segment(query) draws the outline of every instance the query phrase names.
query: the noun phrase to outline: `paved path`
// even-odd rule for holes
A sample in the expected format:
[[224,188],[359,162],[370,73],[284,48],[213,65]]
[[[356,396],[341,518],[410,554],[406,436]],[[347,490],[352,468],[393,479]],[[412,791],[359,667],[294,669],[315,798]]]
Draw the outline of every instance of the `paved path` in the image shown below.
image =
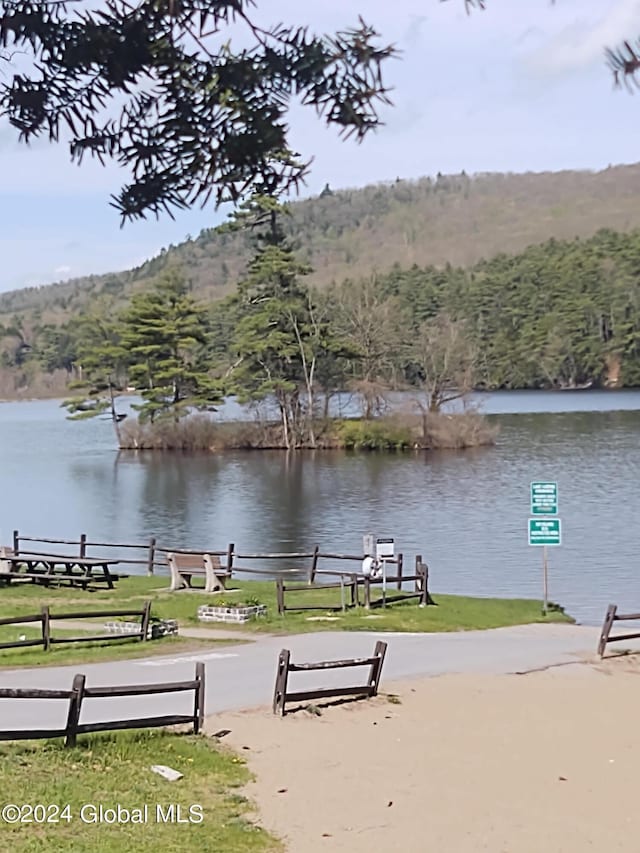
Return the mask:
[[[278,652],[284,647],[291,649],[293,660],[302,662],[370,655],[377,639],[387,640],[388,648],[382,683],[411,676],[472,672],[509,673],[573,663],[594,657],[599,629],[581,626],[533,624],[495,630],[429,634],[326,632],[284,637],[258,637],[256,643],[207,648],[174,656],[91,664],[0,671],[0,687],[66,688],[76,672],[86,673],[88,686],[162,682],[187,679],[193,676],[195,660],[203,660],[206,665],[206,714],[270,704]],[[161,696],[86,700],[82,713],[82,722],[173,713],[190,713],[191,695],[170,694]],[[61,700],[4,700],[0,701],[0,728],[64,727],[68,702]],[[347,683],[359,669],[323,673],[301,673],[290,676],[300,688],[320,680],[322,685]],[[221,713],[220,726],[224,727],[224,717]]]

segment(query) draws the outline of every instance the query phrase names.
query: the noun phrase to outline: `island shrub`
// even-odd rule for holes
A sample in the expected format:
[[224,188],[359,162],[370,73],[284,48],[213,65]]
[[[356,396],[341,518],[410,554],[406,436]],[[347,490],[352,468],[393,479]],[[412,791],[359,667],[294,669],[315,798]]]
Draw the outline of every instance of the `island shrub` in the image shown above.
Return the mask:
[[213,419],[203,414],[194,414],[177,420],[161,419],[154,422],[141,422],[137,419],[127,419],[120,428],[120,449],[155,450],[176,450],[189,451],[214,449],[219,426]]
[[461,449],[494,445],[499,431],[499,425],[491,421],[484,415],[476,411],[470,410],[462,413],[453,414],[437,413],[426,413],[420,416],[422,437],[421,442],[424,447],[430,449]]
[[[461,449],[495,444],[499,426],[475,410],[457,414],[431,413],[416,414],[401,413],[370,419],[327,420],[318,423],[316,449],[342,449],[362,451],[394,451],[412,449]],[[203,451],[286,449],[280,422],[248,421],[219,422],[204,414],[194,414],[176,421],[160,420],[153,423],[141,423],[137,420],[127,420],[121,428],[121,450],[166,450],[190,452]],[[308,449],[308,445],[301,444],[300,449]]]
[[416,437],[414,431],[409,424],[403,422],[396,416],[376,419],[366,420],[347,420],[339,422],[336,427],[337,446],[351,450],[368,450],[372,451],[389,450],[401,450],[413,447],[416,443]]

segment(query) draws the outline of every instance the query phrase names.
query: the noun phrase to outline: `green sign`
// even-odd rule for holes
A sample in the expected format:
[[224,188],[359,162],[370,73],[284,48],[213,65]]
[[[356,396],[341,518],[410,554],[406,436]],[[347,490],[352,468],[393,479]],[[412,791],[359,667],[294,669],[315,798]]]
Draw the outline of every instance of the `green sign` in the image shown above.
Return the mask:
[[528,521],[528,537],[530,546],[557,546],[561,545],[561,523],[559,518],[551,519],[530,518]]
[[555,515],[558,511],[558,489],[557,482],[541,481],[531,482],[531,515]]

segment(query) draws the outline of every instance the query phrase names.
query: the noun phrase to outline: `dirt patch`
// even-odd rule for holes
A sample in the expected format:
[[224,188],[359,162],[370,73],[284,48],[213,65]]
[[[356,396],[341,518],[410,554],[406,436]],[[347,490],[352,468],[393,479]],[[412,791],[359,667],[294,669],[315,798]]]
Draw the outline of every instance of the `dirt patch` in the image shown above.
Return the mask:
[[226,741],[239,750],[257,776],[247,792],[259,805],[264,826],[285,839],[289,853],[396,851],[419,853],[428,850],[462,853],[582,853],[589,849],[637,850],[638,827],[636,783],[640,752],[637,724],[640,656],[621,656],[591,666],[579,665],[523,675],[485,676],[452,675],[384,685],[395,696],[322,709],[321,716],[301,711],[281,719],[264,710],[218,716],[214,724],[232,730]]

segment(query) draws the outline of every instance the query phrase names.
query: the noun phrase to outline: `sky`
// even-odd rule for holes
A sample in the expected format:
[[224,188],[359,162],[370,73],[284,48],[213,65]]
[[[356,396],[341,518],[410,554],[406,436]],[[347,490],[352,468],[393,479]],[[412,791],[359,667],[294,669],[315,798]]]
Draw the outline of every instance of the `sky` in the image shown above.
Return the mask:
[[[362,186],[369,183],[443,173],[511,172],[606,168],[610,164],[640,161],[640,90],[635,97],[623,89],[613,90],[611,74],[604,62],[603,47],[640,34],[640,0],[509,0],[487,0],[487,11],[465,14],[463,0],[324,0],[320,3],[302,3],[298,0],[257,0],[259,22],[309,24],[315,31],[332,31],[356,23],[359,14],[400,50],[400,56],[387,64],[386,80],[392,87],[393,106],[381,111],[385,125],[361,144],[341,140],[309,108],[293,107],[290,118],[292,147],[305,158],[313,157],[312,172],[301,195],[317,194],[327,182],[333,189]],[[18,143],[13,128],[0,122],[0,291],[45,284],[78,276],[130,268],[157,254],[160,249],[219,223],[225,217],[211,205],[163,218],[130,223],[121,228],[118,212],[109,206],[109,197],[128,177],[113,166],[103,167],[87,159],[80,167],[70,162],[67,147],[39,141],[29,147]]]

